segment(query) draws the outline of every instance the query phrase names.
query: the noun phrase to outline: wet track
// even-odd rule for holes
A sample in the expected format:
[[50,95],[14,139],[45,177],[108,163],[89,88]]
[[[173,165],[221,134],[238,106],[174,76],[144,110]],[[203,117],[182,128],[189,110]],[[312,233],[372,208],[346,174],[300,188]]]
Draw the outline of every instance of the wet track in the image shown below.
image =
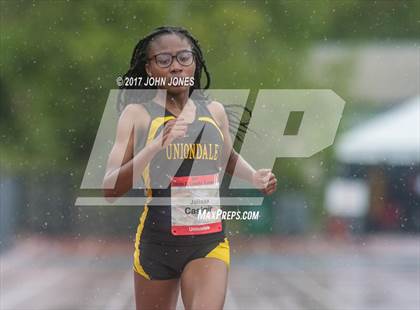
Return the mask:
[[[356,241],[341,241],[315,237],[273,238],[231,239],[232,253],[232,265],[225,309],[346,309],[363,310],[368,309],[411,310],[420,309],[420,238],[403,235],[375,235]],[[75,240],[62,238],[58,239],[32,237],[18,241],[1,255],[0,309],[134,309],[133,283],[131,266],[132,244],[127,242],[93,239]],[[182,309],[181,300],[178,309]]]

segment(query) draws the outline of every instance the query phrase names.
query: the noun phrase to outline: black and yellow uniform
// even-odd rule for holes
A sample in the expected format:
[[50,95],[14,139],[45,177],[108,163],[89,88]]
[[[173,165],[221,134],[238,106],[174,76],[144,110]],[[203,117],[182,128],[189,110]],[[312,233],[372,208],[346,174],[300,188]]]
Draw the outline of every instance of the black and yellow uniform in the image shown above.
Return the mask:
[[[171,197],[171,183],[163,189],[162,184],[168,184],[168,178],[190,176],[197,177],[206,176],[219,173],[220,169],[223,143],[223,134],[204,103],[194,101],[196,108],[196,115],[193,123],[188,125],[187,134],[185,138],[176,139],[164,149],[157,153],[144,171],[143,178],[146,188],[146,193],[149,198],[140,217],[136,235],[134,258],[134,270],[147,279],[169,279],[179,277],[186,264],[193,259],[205,257],[217,258],[223,261],[229,266],[229,243],[225,235],[223,220],[220,231],[190,235],[176,235],[174,229],[171,230],[171,205],[147,205],[156,197]],[[142,147],[159,135],[166,122],[176,117],[166,109],[157,103],[151,101],[143,104],[152,119],[144,142],[138,144]],[[206,133],[202,135],[204,128]]]

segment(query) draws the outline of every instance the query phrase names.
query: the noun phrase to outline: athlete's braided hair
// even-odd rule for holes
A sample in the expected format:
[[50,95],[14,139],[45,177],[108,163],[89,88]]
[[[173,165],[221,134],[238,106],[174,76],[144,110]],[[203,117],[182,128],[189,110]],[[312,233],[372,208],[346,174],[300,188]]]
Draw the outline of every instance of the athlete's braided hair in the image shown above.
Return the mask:
[[[118,97],[117,106],[119,113],[130,103],[143,103],[151,100],[154,96],[153,92],[137,92],[134,96],[132,92],[125,92],[124,89],[157,89],[157,87],[148,85],[146,87],[143,82],[138,85],[124,85],[126,78],[141,78],[145,81],[148,76],[145,67],[148,55],[148,49],[151,41],[161,35],[168,34],[174,34],[185,37],[190,43],[196,59],[196,67],[194,75],[194,85],[189,88],[189,97],[194,91],[194,99],[201,104],[207,104],[211,101],[203,90],[210,88],[211,77],[206,65],[198,40],[194,38],[190,32],[184,28],[172,26],[162,26],[155,29],[139,41],[136,45],[133,51],[130,63],[130,67],[127,72],[123,75],[123,85],[118,87],[121,89]],[[242,121],[236,112],[231,108],[243,108],[239,105],[225,104],[224,105],[229,121],[231,133],[234,128],[238,128],[238,138],[241,142],[248,127],[248,121]],[[207,81],[205,86],[201,89],[201,76],[203,68],[205,73]],[[251,116],[251,111],[245,107],[245,109]]]

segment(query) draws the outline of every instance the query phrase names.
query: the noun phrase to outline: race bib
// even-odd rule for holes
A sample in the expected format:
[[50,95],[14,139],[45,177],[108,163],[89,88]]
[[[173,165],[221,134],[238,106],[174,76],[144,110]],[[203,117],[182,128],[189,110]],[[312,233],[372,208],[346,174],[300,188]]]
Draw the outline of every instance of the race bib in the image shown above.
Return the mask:
[[218,211],[220,207],[219,185],[218,174],[212,174],[210,175],[173,177],[171,183],[171,231],[173,235],[194,235],[214,233],[222,231],[222,223],[218,215]]

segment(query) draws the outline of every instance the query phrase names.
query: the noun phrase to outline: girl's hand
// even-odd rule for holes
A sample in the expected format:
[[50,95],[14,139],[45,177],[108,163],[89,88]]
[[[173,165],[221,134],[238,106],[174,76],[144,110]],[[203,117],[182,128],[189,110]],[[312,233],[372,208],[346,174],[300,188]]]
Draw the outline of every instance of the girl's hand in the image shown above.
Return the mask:
[[263,193],[266,195],[271,195],[272,193],[276,191],[277,185],[277,180],[275,176],[271,171],[271,169],[260,169],[256,171],[255,171],[253,175],[253,185]]
[[163,149],[171,143],[172,143],[174,139],[178,138],[182,138],[185,137],[187,131],[188,123],[182,118],[178,118],[174,120],[174,119],[167,121],[163,129],[157,138],[160,148]]

